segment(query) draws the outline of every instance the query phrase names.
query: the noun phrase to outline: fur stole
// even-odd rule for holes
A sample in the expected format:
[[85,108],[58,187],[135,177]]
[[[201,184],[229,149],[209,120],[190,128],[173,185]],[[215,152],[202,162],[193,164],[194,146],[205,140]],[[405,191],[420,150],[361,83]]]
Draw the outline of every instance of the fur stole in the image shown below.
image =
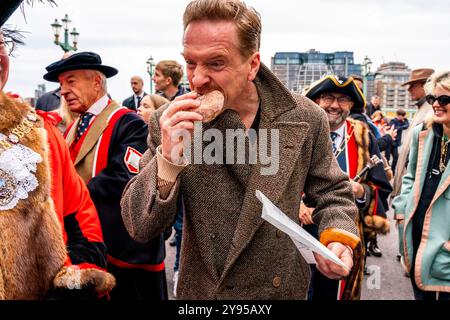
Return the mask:
[[[53,284],[53,279],[61,269],[67,256],[62,234],[62,228],[54,208],[53,202],[50,196],[51,179],[48,158],[48,145],[46,132],[43,126],[42,120],[39,119],[30,131],[21,139],[19,143],[31,149],[40,155],[42,160],[37,166],[35,176],[39,184],[36,189],[28,193],[28,198],[19,200],[13,209],[0,211],[0,299],[43,299]],[[21,122],[32,109],[27,105],[11,99],[0,92],[0,132],[6,135]]]

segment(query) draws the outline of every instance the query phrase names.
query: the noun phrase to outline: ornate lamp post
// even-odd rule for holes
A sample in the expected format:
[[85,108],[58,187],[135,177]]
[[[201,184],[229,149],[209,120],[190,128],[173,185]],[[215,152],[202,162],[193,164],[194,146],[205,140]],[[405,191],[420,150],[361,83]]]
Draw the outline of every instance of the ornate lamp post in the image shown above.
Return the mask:
[[[62,48],[64,52],[73,51],[77,51],[77,46],[79,34],[75,27],[70,34],[72,42],[72,46],[69,42],[69,29],[71,21],[66,13],[64,18],[60,21],[64,24],[60,24],[57,19],[51,24],[54,34],[55,40],[54,38],[54,43]],[[60,36],[62,26],[64,29],[64,42],[60,42],[59,38]]]
[[154,93],[153,92],[153,80],[152,80],[154,72],[154,68],[155,64],[153,59],[151,55],[146,62],[147,66],[147,71],[150,77],[150,94]]
[[363,70],[363,92],[367,99],[367,77],[370,73],[372,64],[372,62],[368,56],[366,55],[364,59],[362,64]]

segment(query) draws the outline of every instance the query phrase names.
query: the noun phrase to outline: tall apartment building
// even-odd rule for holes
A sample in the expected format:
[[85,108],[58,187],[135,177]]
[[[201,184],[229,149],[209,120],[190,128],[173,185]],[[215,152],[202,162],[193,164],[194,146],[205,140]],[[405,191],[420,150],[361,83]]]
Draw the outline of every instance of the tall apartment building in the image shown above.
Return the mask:
[[367,92],[365,95],[368,104],[370,101],[371,97],[375,95],[376,94],[375,85],[375,78],[374,73],[369,73],[366,78],[366,88]]
[[380,66],[375,73],[375,86],[376,94],[380,97],[381,105],[387,112],[394,113],[399,108],[407,109],[410,108],[414,108],[414,104],[411,100],[406,87],[402,87],[401,84],[409,80],[411,71],[405,63],[399,62],[390,62],[379,65]]
[[347,76],[351,74],[361,75],[361,64],[354,64],[353,52],[345,51],[339,51],[331,53],[323,53],[312,49],[306,52],[277,52],[271,60],[271,69],[274,73],[289,90],[296,92],[301,92],[313,82],[328,74],[337,74],[341,76]]

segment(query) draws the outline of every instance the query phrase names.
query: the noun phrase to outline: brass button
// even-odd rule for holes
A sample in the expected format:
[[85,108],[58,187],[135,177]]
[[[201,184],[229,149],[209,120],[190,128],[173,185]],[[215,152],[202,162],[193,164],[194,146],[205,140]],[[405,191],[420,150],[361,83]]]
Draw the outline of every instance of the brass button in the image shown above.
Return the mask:
[[280,287],[281,283],[281,277],[277,276],[275,276],[272,283],[275,288],[276,288]]
[[283,232],[281,230],[277,229],[276,232],[276,236],[277,238],[281,238],[283,234]]

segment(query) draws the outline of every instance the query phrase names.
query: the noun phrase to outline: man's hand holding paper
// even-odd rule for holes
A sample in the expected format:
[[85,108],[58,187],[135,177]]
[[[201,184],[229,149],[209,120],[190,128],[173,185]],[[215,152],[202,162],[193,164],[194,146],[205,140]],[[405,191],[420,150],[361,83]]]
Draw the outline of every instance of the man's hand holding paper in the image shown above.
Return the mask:
[[353,250],[348,246],[339,242],[328,242],[335,231],[334,229],[329,229],[323,232],[323,240],[327,245],[325,246],[293,221],[278,208],[263,194],[257,189],[256,196],[263,203],[262,218],[289,235],[305,259],[309,263],[316,263],[318,270],[326,276],[332,279],[340,279],[348,276],[353,266]]
[[353,250],[349,247],[338,242],[331,242],[327,247],[330,251],[334,253],[348,268],[348,270],[330,260],[325,258],[319,254],[313,252],[316,262],[316,266],[319,271],[326,276],[331,279],[341,279],[349,275],[350,271],[353,266]]

